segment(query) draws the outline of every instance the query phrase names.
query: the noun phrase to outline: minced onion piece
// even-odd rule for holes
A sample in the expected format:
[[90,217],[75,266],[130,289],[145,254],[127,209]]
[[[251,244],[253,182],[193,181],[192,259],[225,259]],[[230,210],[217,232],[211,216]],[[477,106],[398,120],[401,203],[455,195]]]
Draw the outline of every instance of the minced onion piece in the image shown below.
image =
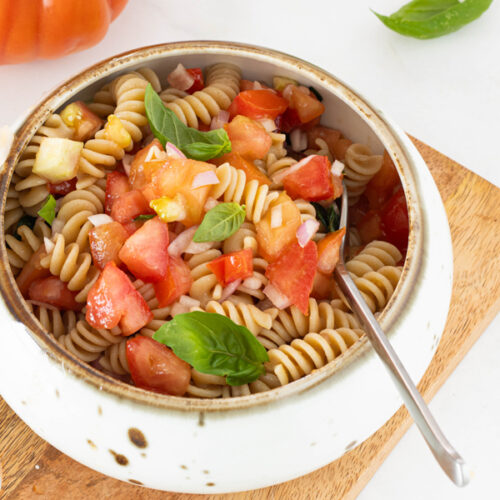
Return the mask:
[[123,167],[127,176],[130,176],[131,163],[132,163],[134,157],[132,156],[134,155],[125,154],[122,160]]
[[279,291],[274,285],[268,284],[263,290],[263,292],[269,299],[273,304],[273,305],[279,309],[284,309],[292,304],[291,303],[290,299]]
[[212,118],[210,126],[210,130],[221,129],[225,124],[229,122],[230,115],[228,111],[226,110],[221,110],[217,115]]
[[276,228],[281,226],[283,222],[282,212],[282,208],[281,204],[272,208],[271,213],[271,228]]
[[246,278],[243,282],[243,286],[244,286],[249,289],[256,290],[260,288],[262,283],[262,281],[258,278],[254,276],[253,276]]
[[264,129],[268,132],[272,132],[276,130],[277,128],[275,121],[269,118],[264,118],[257,121],[264,127]]
[[183,65],[179,63],[175,69],[168,75],[167,80],[170,85],[175,88],[179,90],[184,91],[188,90],[194,83],[195,79],[186,69]]
[[200,307],[201,303],[200,301],[191,297],[187,295],[181,295],[178,301],[181,304],[190,308],[193,307]]
[[274,176],[273,174],[272,179],[275,183],[279,183],[288,175],[299,169],[305,165],[310,161],[317,155],[309,155],[291,166],[292,167],[278,171]]
[[179,256],[184,253],[187,248],[192,241],[192,239],[198,227],[199,226],[193,226],[181,232],[168,246],[168,254],[174,257]]
[[232,282],[225,287],[222,292],[221,297],[218,301],[223,302],[224,301],[234,293],[240,285],[242,281],[242,279],[241,278]]
[[302,130],[297,128],[292,131],[290,135],[291,147],[294,152],[299,152],[304,151],[307,147],[307,137],[306,133]]
[[147,162],[151,161],[153,158],[154,155],[156,157],[154,158],[159,158],[161,156],[161,152],[159,148],[155,145],[154,145],[149,149],[144,161]]
[[109,215],[105,214],[96,214],[88,217],[88,220],[96,227],[113,222],[113,220]]
[[297,230],[296,235],[299,244],[303,249],[316,233],[318,231],[320,224],[318,220],[308,219],[300,225]]
[[56,218],[52,223],[51,227],[52,229],[52,235],[59,233],[61,233],[63,229],[65,224],[64,221]]
[[332,165],[331,167],[331,171],[332,175],[336,176],[340,176],[341,175],[343,171],[345,166],[344,163],[340,162],[339,160],[335,160]]
[[197,189],[195,188],[202,187],[212,185],[219,184],[220,182],[217,176],[213,170],[209,170],[204,172],[197,174],[193,180],[191,187],[193,189]]
[[286,100],[290,101],[290,100],[292,96],[292,90],[295,85],[293,84],[289,84],[283,89],[282,94],[282,95]]
[[183,159],[187,158],[186,157],[175,145],[169,142],[167,142],[166,147],[166,153],[168,157],[178,158]]
[[219,204],[219,201],[212,197],[208,197],[206,202],[204,206],[204,210],[208,212],[210,210]]
[[55,243],[48,238],[46,237],[44,237],[44,241],[45,249],[47,253],[48,254],[52,253],[55,247]]

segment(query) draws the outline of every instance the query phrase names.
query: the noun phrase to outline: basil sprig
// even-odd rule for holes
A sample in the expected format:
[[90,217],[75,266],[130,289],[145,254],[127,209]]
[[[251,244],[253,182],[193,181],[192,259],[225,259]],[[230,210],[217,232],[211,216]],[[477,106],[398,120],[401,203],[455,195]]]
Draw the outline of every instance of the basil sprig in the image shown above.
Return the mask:
[[413,0],[388,17],[375,12],[374,13],[387,27],[400,34],[420,39],[428,39],[442,36],[455,31],[478,18],[491,4],[493,0]]
[[46,200],[44,204],[41,208],[37,213],[40,217],[44,219],[49,225],[51,225],[55,217],[56,206],[56,202],[55,198],[51,195],[49,195]]
[[245,218],[246,211],[244,206],[232,202],[218,204],[206,213],[202,222],[193,236],[193,241],[196,242],[222,241],[229,237],[239,229]]
[[157,139],[165,146],[167,142],[170,142],[178,148],[189,158],[201,161],[206,161],[220,156],[231,151],[231,143],[225,129],[218,129],[206,132],[199,131],[193,128],[186,126],[175,114],[172,110],[166,108],[158,94],[156,93],[150,84],[146,87],[144,100],[146,115],[148,119],[151,130]]
[[340,216],[338,208],[335,203],[334,203],[327,208],[316,202],[310,202],[314,207],[316,211],[316,217],[323,226],[327,232],[333,232],[339,229],[340,221]]
[[188,313],[176,315],[172,320],[166,323],[154,334],[153,338],[171,348],[176,355],[202,373],[224,376],[228,384],[234,386],[252,382],[265,373],[264,363],[269,360],[266,350],[246,327],[237,325],[230,319],[219,314],[196,311]]

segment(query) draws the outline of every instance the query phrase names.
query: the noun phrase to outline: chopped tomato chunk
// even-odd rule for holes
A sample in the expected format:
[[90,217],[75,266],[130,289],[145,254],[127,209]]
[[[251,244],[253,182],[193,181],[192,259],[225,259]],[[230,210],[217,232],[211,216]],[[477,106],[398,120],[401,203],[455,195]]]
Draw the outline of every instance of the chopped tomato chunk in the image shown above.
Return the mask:
[[192,85],[186,92],[190,94],[193,94],[194,92],[202,90],[204,87],[204,81],[202,72],[201,68],[189,68],[185,70],[194,78],[194,82]]
[[296,85],[291,84],[286,87],[283,93],[286,95],[289,94],[289,107],[297,111],[299,119],[302,124],[309,122],[322,115],[325,109],[324,105],[314,97],[305,93]]
[[50,276],[50,270],[41,266],[40,262],[46,255],[45,246],[41,245],[39,249],[32,255],[19,274],[16,278],[16,282],[23,297],[27,297],[29,287],[33,281]]
[[95,133],[102,127],[103,121],[94,113],[81,101],[75,101],[65,107],[60,116],[66,124],[74,129],[73,141],[86,141],[94,137]]
[[124,194],[130,191],[130,188],[128,178],[124,173],[114,171],[108,174],[106,182],[105,207],[105,214],[111,214],[112,207],[115,201]]
[[207,266],[215,275],[220,284],[224,287],[235,280],[249,278],[253,273],[253,258],[252,251],[249,249],[245,249],[233,252],[226,254],[207,263]]
[[303,314],[308,315],[308,301],[312,288],[317,266],[318,256],[316,245],[314,241],[309,241],[303,249],[297,242],[291,243],[283,252],[278,259],[267,267],[265,274],[269,281],[274,286],[294,304]]
[[397,187],[401,186],[399,175],[395,166],[387,151],[384,153],[382,166],[375,176],[369,182],[364,192],[364,196],[368,199],[370,208],[373,209],[379,209],[392,195]]
[[132,380],[137,387],[151,391],[169,395],[180,396],[184,395],[187,390],[191,377],[191,370],[190,365],[178,357],[166,346],[148,337],[139,335],[131,339],[127,340],[126,355],[131,374]]
[[257,180],[259,184],[271,185],[271,180],[254,165],[253,162],[247,160],[238,153],[233,151],[218,158],[210,160],[210,162],[218,166],[219,166],[228,161],[232,166],[245,172],[247,182],[253,180]]
[[395,245],[403,254],[406,252],[408,244],[409,228],[408,214],[406,201],[403,189],[401,187],[386,203],[381,210],[381,225],[387,241]]
[[155,138],[148,145],[137,152],[131,164],[129,180],[132,189],[137,189],[141,190],[144,186],[150,182],[153,171],[161,167],[162,162],[158,161],[150,161],[146,162],[146,159],[151,148],[156,147],[161,151],[165,151],[159,140]]
[[228,110],[231,117],[238,115],[243,115],[253,119],[269,118],[274,120],[277,116],[283,113],[288,108],[288,101],[272,90],[268,89],[262,89],[260,90],[245,90],[241,92],[235,97]]
[[340,131],[332,129],[327,127],[321,126],[315,126],[307,131],[308,147],[316,150],[319,146],[315,143],[317,139],[323,139],[328,146],[330,152],[333,152],[336,144],[341,136]]
[[126,230],[119,222],[112,222],[110,223],[101,225],[92,229],[89,233],[89,241],[93,262],[98,268],[102,270],[108,262],[112,261],[119,266],[121,263],[119,256],[119,252],[129,235]]
[[111,217],[116,221],[124,224],[132,221],[138,216],[144,214],[149,214],[153,213],[148,202],[141,191],[133,190],[123,194],[113,202],[111,213]]
[[112,329],[119,324],[123,335],[127,336],[134,333],[150,322],[153,316],[145,300],[135,288],[126,274],[118,268],[114,262],[109,262],[104,269],[88,293],[86,319],[89,324],[96,328]]
[[325,274],[332,274],[340,257],[339,253],[341,244],[346,231],[345,227],[329,234],[318,243],[318,270]]
[[155,291],[159,304],[159,308],[164,307],[170,304],[176,300],[182,295],[188,293],[191,287],[192,282],[191,271],[189,267],[182,258],[170,256],[169,261],[167,274],[164,280],[161,281],[154,284]]
[[169,238],[168,225],[156,217],[147,222],[131,236],[127,240],[119,252],[119,257],[129,270],[137,278],[147,282],[152,282],[159,281],[165,278],[167,273],[169,256],[168,251]]
[[246,159],[251,161],[264,158],[268,152],[272,144],[272,139],[262,125],[247,117],[238,114],[230,123],[224,126],[231,142],[232,152],[238,153]]
[[28,295],[30,300],[36,301],[51,305],[60,309],[78,311],[82,309],[82,304],[77,303],[75,299],[77,292],[69,291],[67,284],[62,281],[56,276],[50,276],[45,278],[39,279],[32,282],[29,287]]
[[304,164],[295,170],[293,166],[288,174],[283,179],[283,185],[288,194],[294,199],[301,198],[310,201],[316,201],[325,200],[333,197],[334,193],[334,188],[330,171],[331,164],[326,156],[316,155],[312,155],[304,160]]
[[73,179],[61,182],[56,184],[48,183],[49,193],[58,196],[63,196],[75,190],[76,186],[77,179],[75,176]]
[[381,219],[379,211],[373,210],[369,210],[366,214],[360,221],[357,225],[357,228],[363,244],[366,244],[374,240],[381,239],[385,239],[384,233],[382,229]]
[[344,138],[341,137],[335,144],[332,151],[334,158],[342,162],[346,161],[345,160],[345,154],[348,148],[352,145],[352,141],[348,139]]

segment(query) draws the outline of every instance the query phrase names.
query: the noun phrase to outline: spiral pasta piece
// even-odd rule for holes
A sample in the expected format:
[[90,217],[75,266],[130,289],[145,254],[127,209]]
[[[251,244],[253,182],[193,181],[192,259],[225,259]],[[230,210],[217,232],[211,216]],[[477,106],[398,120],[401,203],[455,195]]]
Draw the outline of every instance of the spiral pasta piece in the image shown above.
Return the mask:
[[319,155],[328,157],[328,158],[331,163],[334,159],[326,142],[324,139],[318,137],[315,141],[315,143],[317,147],[317,149],[310,148],[305,151],[304,150],[304,155],[308,156],[309,155]]
[[96,329],[92,327],[84,320],[79,320],[68,334],[62,335],[58,338],[58,342],[70,352],[83,361],[90,362],[99,358],[101,354],[111,345],[120,343],[123,339],[118,328],[110,330],[102,329]]
[[94,94],[93,98],[91,102],[87,104],[87,107],[98,116],[103,119],[114,112],[115,108],[115,100],[111,91],[111,84],[107,82],[100,90]]
[[201,302],[202,307],[215,296],[221,297],[222,289],[216,277],[206,265],[209,262],[221,256],[220,250],[215,249],[211,249],[201,253],[191,256],[187,261],[188,265],[191,270],[191,276],[193,281],[188,295]]
[[382,155],[374,155],[371,151],[369,147],[362,144],[352,144],[347,150],[345,154],[345,159],[344,180],[349,196],[349,205],[355,204],[364,191],[367,184],[381,168],[383,159]]
[[10,183],[9,188],[7,194],[4,216],[4,227],[6,232],[10,227],[14,225],[20,220],[24,213],[23,209],[19,201],[19,192],[15,190],[15,185],[21,179],[18,175],[14,173]]
[[364,334],[363,329],[339,328],[337,329],[325,329],[317,333],[309,333],[302,339],[294,339],[290,345],[285,344],[276,349],[272,349],[268,351],[270,362],[269,366],[278,379],[281,386],[310,374],[313,370],[321,368],[344,353]]
[[270,155],[266,163],[266,170],[268,177],[272,180],[271,188],[274,189],[282,188],[283,186],[282,177],[285,171],[295,164],[298,161],[288,155],[278,159]]
[[26,302],[30,310],[44,329],[53,335],[56,339],[68,333],[76,326],[77,316],[74,311],[61,311],[53,306],[38,304],[28,300]]
[[376,240],[371,242],[356,256],[351,260],[346,263],[346,268],[352,276],[360,277],[369,272],[378,270],[384,266],[394,266],[403,259],[400,251],[392,244],[384,241]]
[[261,184],[256,180],[247,181],[245,171],[235,168],[228,163],[225,163],[216,168],[216,173],[219,183],[212,188],[211,196],[216,199],[223,197],[224,202],[234,202],[246,205],[246,218],[254,223],[259,222],[269,206],[269,204],[279,196],[279,192],[275,191],[270,191],[268,185]]
[[237,66],[226,63],[218,63],[207,69],[206,74],[206,88],[195,92],[191,95],[183,95],[178,91],[171,90],[163,91],[160,95],[166,107],[172,110],[183,123],[194,128],[199,128],[199,120],[206,125],[210,124],[212,118],[216,116],[221,110],[226,110],[230,105],[232,101],[239,91],[239,82],[241,78],[241,71]]
[[356,317],[345,310],[340,301],[334,303],[320,302],[313,298],[309,298],[309,316],[304,315],[296,306],[292,306],[288,309],[279,311],[276,318],[273,321],[271,328],[262,330],[257,338],[267,349],[272,349],[290,342],[294,339],[303,337],[310,332],[317,332],[325,329],[344,328],[359,328],[359,323]]
[[130,373],[130,369],[128,363],[126,353],[126,348],[127,338],[122,337],[118,343],[112,344],[105,349],[99,360],[99,364],[108,371],[120,375],[124,375]]
[[258,246],[255,227],[253,223],[245,220],[236,232],[225,240],[222,245],[223,252],[225,254],[249,248],[254,256],[257,254]]
[[268,263],[265,259],[259,257],[255,257],[252,259],[253,267],[253,272],[251,277],[247,278],[238,286],[237,291],[260,300],[264,300],[266,297],[262,290],[269,283],[265,273]]

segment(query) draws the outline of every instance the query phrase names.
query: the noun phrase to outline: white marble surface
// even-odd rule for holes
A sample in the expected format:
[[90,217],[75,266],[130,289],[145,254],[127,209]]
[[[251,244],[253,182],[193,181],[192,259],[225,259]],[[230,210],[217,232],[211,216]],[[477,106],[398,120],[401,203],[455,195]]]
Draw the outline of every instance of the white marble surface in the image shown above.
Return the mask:
[[[369,8],[386,13],[396,10],[405,0],[360,0],[348,2],[336,0],[255,0],[251,2],[228,0],[201,1],[197,0],[130,0],[129,5],[111,28],[106,38],[96,47],[60,60],[0,67],[0,91],[1,123],[11,123],[47,91],[66,78],[97,61],[122,51],[144,45],[172,41],[202,39],[232,40],[271,47],[306,59],[332,72],[357,88],[391,116],[406,130],[495,184],[500,185],[499,157],[496,149],[500,128],[500,4],[496,1],[481,19],[455,33],[439,39],[423,41],[402,37],[386,29],[371,13]],[[500,317],[496,318],[432,402],[431,407],[450,439],[471,465],[474,474],[471,484],[461,491],[453,487],[435,464],[414,426],[402,440],[359,497],[363,500],[380,499],[386,500],[486,499],[498,497],[496,477],[500,444],[500,364],[497,360],[500,349]]]

